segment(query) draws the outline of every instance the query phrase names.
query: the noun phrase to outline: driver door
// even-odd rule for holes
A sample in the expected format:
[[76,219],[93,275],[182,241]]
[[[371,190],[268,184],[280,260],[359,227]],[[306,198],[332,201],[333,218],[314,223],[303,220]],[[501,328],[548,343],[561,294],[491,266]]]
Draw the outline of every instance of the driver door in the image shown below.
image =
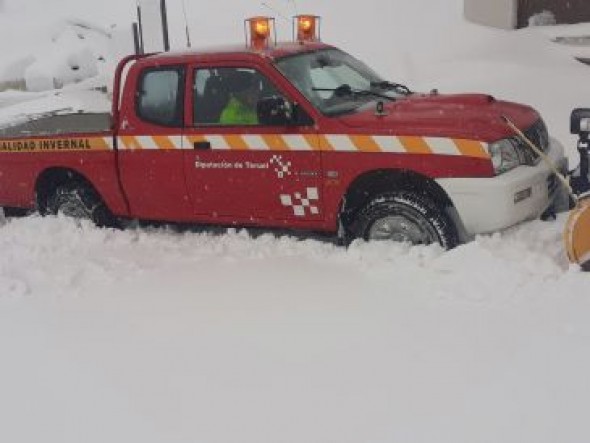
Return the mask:
[[318,137],[312,123],[307,125],[277,126],[256,123],[250,124],[220,124],[219,120],[224,108],[232,98],[232,74],[236,71],[248,72],[256,77],[256,87],[259,94],[258,100],[271,97],[284,96],[268,77],[252,66],[202,65],[191,66],[187,81],[187,89],[191,91],[186,118],[185,157],[184,166],[188,190],[197,218],[215,220],[223,217],[237,223],[252,224],[258,221],[281,220],[319,221],[323,219],[323,205],[321,153],[318,149]]

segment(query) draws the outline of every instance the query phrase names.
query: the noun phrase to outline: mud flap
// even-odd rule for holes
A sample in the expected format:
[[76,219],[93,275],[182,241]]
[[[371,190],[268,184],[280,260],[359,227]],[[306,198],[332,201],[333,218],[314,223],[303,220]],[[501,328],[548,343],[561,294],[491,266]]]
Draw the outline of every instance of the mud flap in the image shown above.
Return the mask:
[[577,204],[570,213],[564,234],[564,238],[567,254],[570,262],[575,263],[580,265],[584,271],[590,272],[590,195],[586,195],[578,200]]

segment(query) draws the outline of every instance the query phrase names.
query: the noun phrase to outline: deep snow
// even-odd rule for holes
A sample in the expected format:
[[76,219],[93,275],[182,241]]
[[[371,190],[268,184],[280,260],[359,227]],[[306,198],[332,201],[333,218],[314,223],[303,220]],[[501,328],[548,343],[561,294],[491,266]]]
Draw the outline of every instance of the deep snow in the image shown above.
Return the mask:
[[[554,222],[532,221],[500,234],[485,236],[445,254],[437,246],[412,248],[402,245],[356,243],[346,250],[326,241],[232,231],[224,234],[158,229],[103,230],[64,219],[31,217],[0,222],[0,440],[12,443],[148,442],[362,442],[463,443],[485,442],[578,443],[590,440],[587,412],[590,407],[590,326],[589,276],[567,264],[561,241],[565,216]],[[554,36],[590,33],[590,25],[504,32],[462,23],[459,0],[354,1],[298,0],[298,12],[313,11],[324,16],[324,38],[358,55],[391,79],[405,81],[416,89],[487,91],[536,105],[548,121],[552,131],[574,154],[573,138],[566,132],[570,109],[588,104],[590,69],[572,60],[586,49],[566,47],[549,42]],[[134,1],[122,1],[38,0],[5,0],[0,19],[2,34],[3,67],[39,51],[39,40],[53,34],[66,17],[90,21],[109,30],[114,22],[122,29],[133,19]],[[258,1],[219,0],[211,2],[186,2],[195,44],[241,41],[243,17],[268,12]],[[76,84],[56,97],[54,92],[20,93],[0,93],[0,123],[11,116],[63,107],[109,106],[100,93],[79,92],[88,84]],[[169,0],[172,22],[177,24],[172,44],[183,44],[179,1]],[[292,0],[266,2],[289,16],[294,9]],[[278,20],[288,35],[288,23]]]
[[0,231],[0,348],[3,352],[0,373],[2,440],[14,442],[277,442],[488,442],[579,442],[588,440],[587,413],[590,397],[588,343],[590,339],[588,277],[565,264],[560,241],[563,220],[554,223],[532,222],[502,234],[483,238],[445,254],[439,248],[357,243],[347,250],[324,242],[263,235],[254,239],[242,231],[223,234],[137,230],[122,232],[102,230],[63,219],[34,217],[5,224]]

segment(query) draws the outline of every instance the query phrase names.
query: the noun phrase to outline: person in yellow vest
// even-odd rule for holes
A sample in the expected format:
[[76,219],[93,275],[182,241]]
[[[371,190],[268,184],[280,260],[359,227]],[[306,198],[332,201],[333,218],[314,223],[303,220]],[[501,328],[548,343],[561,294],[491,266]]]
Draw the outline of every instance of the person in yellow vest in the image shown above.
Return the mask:
[[229,101],[222,112],[219,119],[219,123],[223,125],[254,125],[258,124],[257,105],[260,92],[253,73],[245,71],[236,71],[229,80],[228,85],[231,93]]

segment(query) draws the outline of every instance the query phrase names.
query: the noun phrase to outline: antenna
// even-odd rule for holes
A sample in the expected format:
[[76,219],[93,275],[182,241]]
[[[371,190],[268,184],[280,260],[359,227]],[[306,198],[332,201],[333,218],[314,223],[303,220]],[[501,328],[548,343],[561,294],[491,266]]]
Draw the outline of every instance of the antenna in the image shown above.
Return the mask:
[[187,43],[187,47],[191,49],[191,44],[190,33],[187,15],[186,6],[186,1],[182,0],[183,13],[185,22],[185,30]]
[[160,5],[162,24],[163,37],[164,51],[166,52],[170,51],[170,46],[168,29],[167,8],[166,4],[166,0],[160,0]]
[[296,16],[299,15],[296,0],[290,0],[293,6],[294,10]]
[[144,47],[143,32],[142,21],[141,6],[138,0],[136,0],[136,4],[138,21],[134,29],[134,40],[136,52],[138,54],[144,54]]
[[289,22],[289,19],[283,14],[275,8],[274,8],[267,3],[265,2],[261,2],[261,5],[266,8],[273,12],[277,15],[282,19],[288,22]]

